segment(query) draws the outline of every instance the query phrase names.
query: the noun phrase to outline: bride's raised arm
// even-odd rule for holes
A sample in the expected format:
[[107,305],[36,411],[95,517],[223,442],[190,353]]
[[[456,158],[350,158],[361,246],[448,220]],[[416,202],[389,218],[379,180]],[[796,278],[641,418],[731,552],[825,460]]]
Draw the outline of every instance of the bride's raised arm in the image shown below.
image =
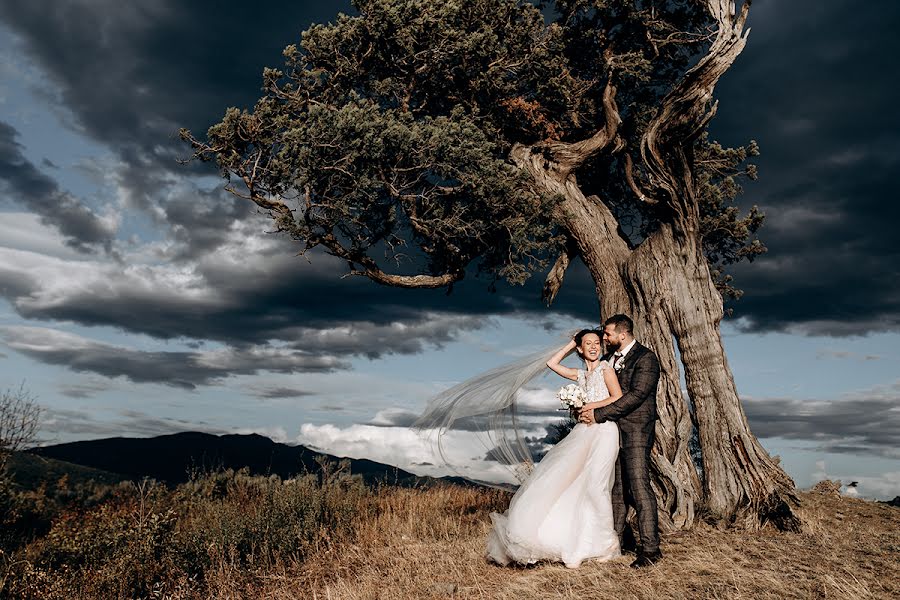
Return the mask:
[[573,338],[546,362],[546,366],[561,376],[568,379],[577,381],[577,370],[560,364],[563,359],[576,348],[576,344]]

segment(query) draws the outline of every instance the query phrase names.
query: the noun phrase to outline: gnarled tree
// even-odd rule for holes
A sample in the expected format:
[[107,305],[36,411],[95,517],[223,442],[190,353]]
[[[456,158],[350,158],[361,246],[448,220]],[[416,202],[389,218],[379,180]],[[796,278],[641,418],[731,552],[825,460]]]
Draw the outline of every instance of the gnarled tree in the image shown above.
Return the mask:
[[[552,303],[570,261],[579,256],[595,280],[601,315],[627,311],[635,318],[641,339],[658,353],[663,369],[658,398],[660,413],[653,474],[664,529],[690,526],[700,505],[721,518],[753,528],[770,521],[783,528],[796,528],[794,485],[750,433],[718,333],[725,295],[737,294],[723,268],[766,250],[754,237],[763,217],[754,210],[743,216],[733,205],[740,175],[754,176],[746,161],[756,147],[725,148],[707,139],[707,125],[715,113],[714,86],[744,48],[749,0],[737,11],[729,0],[559,0],[547,8],[516,0],[356,0],[357,15],[307,29],[299,46],[285,48],[286,68],[265,70],[263,94],[251,112],[230,109],[202,140],[183,130],[196,158],[216,161],[233,192],[269,212],[280,230],[346,261],[349,271],[382,284],[414,288],[451,286],[473,270],[518,284],[550,264],[543,299]],[[692,462],[688,443],[696,425],[704,459],[702,481]],[[681,395],[675,343],[684,365],[690,404]]]

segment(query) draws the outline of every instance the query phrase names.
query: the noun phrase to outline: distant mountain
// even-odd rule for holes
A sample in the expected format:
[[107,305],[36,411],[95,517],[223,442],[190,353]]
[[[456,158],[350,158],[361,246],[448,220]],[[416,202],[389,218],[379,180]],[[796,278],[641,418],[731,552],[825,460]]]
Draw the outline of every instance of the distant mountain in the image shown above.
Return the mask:
[[[342,459],[313,451],[305,447],[282,444],[257,434],[240,435],[234,434],[220,436],[197,432],[186,432],[147,438],[112,438],[66,443],[30,449],[32,454],[121,475],[129,479],[153,478],[173,485],[187,481],[192,473],[224,469],[239,469],[247,466],[252,474],[275,474],[286,479],[302,473],[320,473],[321,467],[317,460],[337,461]],[[405,486],[429,484],[434,478],[417,476],[398,468],[365,459],[345,459],[350,461],[351,472],[362,476],[367,483],[381,482]],[[441,478],[442,481],[465,482],[458,478]]]

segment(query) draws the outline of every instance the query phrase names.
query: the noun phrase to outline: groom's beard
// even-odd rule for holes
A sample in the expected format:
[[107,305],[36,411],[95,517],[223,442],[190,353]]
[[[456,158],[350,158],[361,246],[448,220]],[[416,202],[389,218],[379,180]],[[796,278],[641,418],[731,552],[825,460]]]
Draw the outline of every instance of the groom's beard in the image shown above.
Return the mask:
[[620,350],[623,344],[619,343],[614,343],[610,342],[609,344],[608,342],[605,349],[607,354],[610,354]]

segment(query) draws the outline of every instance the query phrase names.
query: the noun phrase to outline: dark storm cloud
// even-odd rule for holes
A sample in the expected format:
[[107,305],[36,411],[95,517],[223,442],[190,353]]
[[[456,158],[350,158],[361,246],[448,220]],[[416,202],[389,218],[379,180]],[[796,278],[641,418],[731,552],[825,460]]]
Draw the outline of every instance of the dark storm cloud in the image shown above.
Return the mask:
[[113,389],[113,385],[107,381],[102,382],[78,383],[63,384],[59,388],[61,394],[67,397],[77,399],[81,399],[93,397],[97,394]]
[[168,226],[168,235],[175,244],[174,251],[169,258],[173,261],[182,262],[191,262],[219,248],[232,237],[231,226],[235,221],[249,219],[255,211],[250,204],[221,189],[206,190],[200,188],[191,187],[177,191],[159,204],[164,214],[164,221]]
[[[339,11],[351,11],[350,3],[264,2],[251,5],[237,1],[181,3],[170,1],[129,3],[72,1],[62,4],[41,0],[25,4],[0,0],[0,16],[23,38],[26,51],[43,67],[60,90],[59,96],[82,130],[118,151],[125,167],[117,176],[134,203],[163,221],[178,249],[165,259],[190,262],[216,249],[232,236],[231,225],[255,210],[218,189],[207,192],[192,185],[172,186],[159,178],[158,169],[171,169],[182,177],[193,171],[176,165],[172,157],[186,152],[171,136],[182,125],[201,133],[221,116],[226,106],[248,107],[258,98],[262,67],[281,65],[283,46],[299,41],[299,34],[312,23],[333,20]],[[540,280],[525,288],[501,286],[500,294],[484,294],[489,282],[465,282],[449,298],[441,291],[388,290],[357,279],[335,281],[344,269],[328,271],[319,281],[307,270],[302,280],[285,268],[282,280],[264,285],[247,299],[247,309],[232,307],[222,319],[231,321],[231,331],[245,329],[252,335],[270,328],[256,326],[264,311],[269,323],[297,322],[298,315],[307,323],[351,319],[360,306],[370,307],[367,317],[376,322],[409,318],[424,306],[461,313],[481,314],[539,310]],[[583,267],[574,267],[556,308],[565,312],[578,312],[584,320],[597,312],[593,288]],[[132,306],[113,307],[108,319],[88,307],[95,299],[87,293],[83,299],[59,306],[57,316],[95,325],[108,320],[128,328],[126,314],[150,314],[137,298]],[[207,337],[199,330],[180,331],[177,323],[164,319],[147,327],[151,335]],[[330,297],[329,304],[318,302],[323,297]]]
[[[247,233],[235,236],[227,245],[200,257],[184,270],[176,265],[149,267],[134,265],[124,269],[114,264],[70,263],[56,259],[30,257],[26,263],[12,251],[0,250],[0,292],[21,316],[31,319],[72,321],[87,325],[105,325],[166,339],[184,338],[216,340],[235,345],[258,344],[277,339],[303,350],[377,357],[387,353],[411,353],[452,340],[458,332],[483,326],[488,315],[540,310],[538,281],[519,289],[501,285],[499,293],[488,293],[485,280],[470,280],[456,286],[452,296],[441,290],[404,290],[379,286],[360,277],[340,278],[346,269],[340,261],[318,252],[311,253],[309,262],[295,256],[292,244]],[[578,303],[570,301],[570,308],[596,306],[590,295]],[[577,298],[564,289],[560,298]],[[584,315],[578,321],[590,323],[591,315]]]
[[419,413],[408,409],[400,408],[390,408],[379,411],[376,415],[368,424],[373,425],[387,427],[411,427],[419,416]]
[[141,351],[116,346],[49,329],[29,327],[7,327],[0,329],[0,335],[9,347],[36,360],[49,364],[62,365],[78,372],[92,372],[109,378],[124,377],[136,383],[157,383],[188,389],[217,383],[229,375],[254,374],[264,371],[287,373],[310,372],[327,372],[350,367],[347,363],[332,356],[317,356],[295,351],[265,347],[257,347],[240,350],[232,349],[202,353],[180,352]]
[[814,334],[845,335],[900,328],[900,247],[896,243],[896,225],[900,220],[900,205],[896,201],[894,174],[900,166],[900,121],[893,84],[900,76],[895,57],[900,50],[896,27],[900,19],[900,4],[856,3],[848,0],[781,2],[762,0],[752,4],[750,22],[752,30],[745,50],[717,87],[721,107],[712,127],[714,137],[733,145],[752,138],[760,141],[759,181],[747,183],[742,205],[759,204],[768,217],[760,236],[770,251],[754,263],[734,268],[738,286],[747,292],[734,306],[736,317],[745,317],[752,329],[790,329]]
[[[47,408],[42,416],[41,431],[51,436],[62,435],[67,437],[71,435],[88,435],[92,437],[119,437],[125,434],[150,437],[181,432],[198,431],[214,434],[225,434],[227,430],[214,427],[203,421],[191,422],[180,419],[158,418],[139,411],[129,410],[118,411],[116,418],[106,421],[99,421],[96,414],[85,411]],[[46,439],[43,443],[54,443],[55,439]]]
[[[334,261],[305,268],[303,259],[274,260],[256,272],[212,264],[209,257],[242,236],[234,227],[256,209],[220,190],[192,185],[188,176],[199,171],[177,166],[172,158],[186,151],[171,135],[182,125],[200,132],[218,119],[227,105],[250,106],[258,96],[262,67],[280,65],[283,46],[298,41],[300,32],[312,22],[333,20],[339,10],[350,10],[349,3],[261,3],[251,6],[238,2],[197,3],[151,2],[128,3],[71,1],[62,5],[41,0],[26,5],[0,0],[0,16],[22,37],[26,51],[42,66],[59,90],[59,97],[81,130],[117,151],[123,164],[116,176],[133,206],[140,207],[158,221],[173,244],[163,260],[198,267],[216,300],[200,303],[143,286],[115,284],[122,274],[111,273],[94,284],[82,282],[50,304],[20,302],[34,296],[41,283],[13,269],[1,274],[0,289],[22,315],[38,319],[65,319],[88,325],[108,325],[164,338],[185,337],[251,344],[270,339],[292,339],[305,346],[315,337],[313,329],[344,323],[362,323],[360,338],[336,350],[376,357],[384,351],[417,352],[423,344],[404,331],[377,331],[363,323],[422,322],[425,310],[477,317],[540,310],[540,277],[524,288],[501,285],[498,294],[485,293],[489,282],[469,280],[457,286],[450,297],[442,290],[401,290],[384,288],[358,278],[339,279],[346,269]],[[596,299],[586,269],[573,266],[554,310],[580,314],[579,321],[596,319]],[[452,331],[436,323],[431,329],[417,328],[431,340],[438,343],[452,339]],[[171,170],[183,184],[159,175],[160,169]],[[297,248],[287,243],[279,249],[289,258]],[[258,231],[266,231],[271,224],[260,218]],[[301,322],[306,329],[293,330]]]
[[86,133],[119,149],[131,149],[146,158],[172,157],[172,147],[160,148],[181,126],[203,131],[220,117],[227,106],[249,107],[256,100],[264,66],[281,66],[284,46],[299,41],[299,34],[313,22],[333,20],[339,11],[350,11],[349,2],[283,2],[271,0],[249,3],[238,0],[201,0],[187,3],[170,0],[141,0],[123,3],[112,0],[32,0],[28,2],[0,0],[0,18],[23,38],[29,54],[37,60],[58,86],[60,98]]
[[104,246],[109,249],[114,233],[113,228],[75,197],[60,188],[55,180],[39,169],[24,156],[22,145],[18,142],[19,132],[5,121],[0,121],[0,189],[5,197],[4,201],[21,205],[39,216],[44,223],[56,227],[65,238],[67,245],[81,251],[89,251],[97,246]]
[[[180,166],[176,160],[189,155],[189,148],[177,139],[178,128],[185,127],[200,133],[219,120],[228,106],[251,107],[259,95],[263,67],[283,65],[282,49],[300,40],[300,33],[312,23],[333,20],[340,10],[350,11],[349,2],[279,2],[272,0],[250,3],[238,0],[182,2],[171,0],[141,0],[123,3],[110,0],[36,0],[25,3],[14,0],[0,0],[0,19],[21,38],[25,53],[39,64],[55,87],[53,96],[79,131],[110,147],[120,158],[116,176],[132,207],[142,209],[155,218],[170,216],[177,237],[183,240],[186,231],[177,228],[192,217],[175,208],[175,214],[160,215],[156,209],[165,204],[166,174],[182,177],[215,173],[208,165]],[[216,243],[214,223],[233,213],[231,199],[222,200],[212,222],[190,230],[188,248]]]
[[[377,324],[422,320],[424,310],[474,316],[521,313],[548,314],[539,306],[540,276],[524,288],[501,286],[498,294],[485,294],[487,282],[466,280],[447,297],[442,290],[390,290],[356,278],[338,279],[345,269],[314,255],[313,268],[277,260],[254,273],[202,264],[241,233],[233,228],[254,209],[221,191],[161,182],[161,169],[187,180],[202,167],[178,167],[172,159],[186,150],[172,135],[182,125],[202,133],[230,105],[249,107],[259,94],[261,68],[281,64],[281,50],[313,21],[329,21],[350,3],[149,2],[123,3],[84,0],[19,2],[0,0],[0,18],[23,39],[25,51],[46,71],[79,129],[116,150],[124,166],[118,177],[135,202],[160,219],[175,246],[163,259],[196,266],[220,301],[199,303],[138,288],[109,294],[103,285],[79,287],[52,304],[25,303],[35,290],[18,271],[0,274],[0,289],[21,314],[35,318],[70,319],[83,324],[108,325],[164,338],[183,336],[247,344],[281,338],[307,344],[313,329],[363,321]],[[755,137],[761,143],[760,182],[748,184],[743,204],[762,204],[770,218],[761,235],[771,252],[753,264],[736,267],[737,284],[748,292],[734,308],[751,326],[843,335],[900,326],[898,251],[890,230],[900,214],[888,178],[900,156],[898,118],[886,83],[897,77],[891,49],[898,49],[891,22],[899,7],[878,7],[841,0],[789,3],[760,0],[753,4],[749,44],[716,90],[722,104],[713,125],[715,137],[733,145]],[[589,323],[597,318],[595,291],[585,268],[579,263],[573,266],[553,310]],[[403,353],[422,348],[400,336]]]
[[315,395],[315,392],[312,392],[305,390],[283,387],[271,387],[255,391],[254,395],[260,398],[267,399],[274,399],[297,398]]
[[[339,260],[314,252],[310,263],[293,255],[291,244],[249,233],[232,239],[187,264],[130,265],[96,262],[75,262],[0,248],[0,293],[21,316],[35,320],[71,321],[84,325],[105,326],[164,339],[213,340],[228,344],[229,352],[244,356],[254,348],[274,343],[297,356],[353,357],[362,356],[373,359],[389,354],[414,354],[453,341],[460,332],[481,328],[489,323],[489,315],[517,313],[529,304],[538,308],[536,284],[530,287],[531,298],[502,293],[488,294],[485,281],[471,281],[457,287],[452,297],[434,290],[401,290],[379,286],[361,278],[340,278],[345,269]],[[137,382],[164,382],[185,387],[213,384],[226,375],[273,368],[267,360],[257,364],[239,360],[213,367],[193,359],[208,352],[150,353],[115,348],[102,344],[79,351],[64,343],[32,349],[27,344],[13,343],[9,346],[39,361],[112,377],[125,376]],[[86,398],[92,391],[73,387],[66,395]],[[346,367],[346,359],[333,363],[334,368]]]
[[896,458],[900,456],[900,382],[887,386],[883,386],[846,395],[836,400],[823,401],[801,400],[787,398],[745,399],[743,403],[752,430],[759,438],[778,438],[818,442],[820,450],[837,453],[870,454]]

